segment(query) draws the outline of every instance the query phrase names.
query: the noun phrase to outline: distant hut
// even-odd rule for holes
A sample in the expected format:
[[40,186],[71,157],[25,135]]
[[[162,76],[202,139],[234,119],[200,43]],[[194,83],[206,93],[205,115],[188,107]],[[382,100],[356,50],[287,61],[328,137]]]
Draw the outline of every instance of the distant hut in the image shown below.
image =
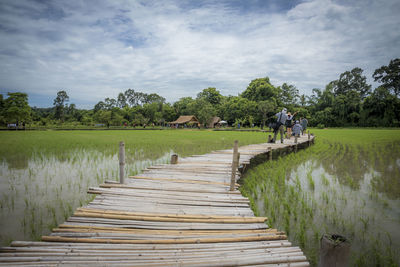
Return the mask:
[[209,121],[209,123],[207,125],[208,128],[213,128],[218,127],[220,126],[219,122],[220,124],[221,118],[219,117],[212,117]]
[[194,115],[188,115],[186,116],[181,116],[176,120],[172,122],[170,122],[171,125],[177,127],[186,125],[189,126],[194,127],[192,126],[199,127],[200,125],[200,123]]

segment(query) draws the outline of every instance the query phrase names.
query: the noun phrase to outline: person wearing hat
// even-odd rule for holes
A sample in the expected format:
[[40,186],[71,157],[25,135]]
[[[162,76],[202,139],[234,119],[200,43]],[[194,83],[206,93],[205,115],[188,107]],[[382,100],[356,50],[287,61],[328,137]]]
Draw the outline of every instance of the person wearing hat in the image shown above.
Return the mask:
[[298,119],[292,129],[293,131],[293,135],[296,136],[300,137],[300,135],[302,131],[302,127],[299,122]]
[[272,143],[275,143],[278,132],[279,130],[281,137],[281,143],[283,143],[284,131],[284,126],[286,122],[287,116],[286,111],[288,110],[285,108],[283,108],[283,110],[275,115],[277,118],[277,122],[276,120],[277,126],[274,130],[274,137],[272,141]]
[[297,111],[292,115],[289,111],[287,114],[286,127],[287,137],[289,140],[292,134],[293,121],[294,117],[298,112]]

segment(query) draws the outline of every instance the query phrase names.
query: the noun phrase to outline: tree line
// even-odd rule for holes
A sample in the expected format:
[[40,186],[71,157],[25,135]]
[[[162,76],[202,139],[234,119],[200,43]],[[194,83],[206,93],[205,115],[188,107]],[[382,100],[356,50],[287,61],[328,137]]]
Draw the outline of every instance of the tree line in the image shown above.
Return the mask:
[[400,127],[400,59],[396,58],[390,61],[388,65],[377,68],[371,77],[380,85],[373,89],[368,83],[362,69],[357,67],[343,73],[337,79],[327,84],[324,89],[314,88],[311,95],[300,95],[296,86],[285,83],[279,86],[273,85],[268,77],[255,79],[251,81],[245,90],[237,96],[224,96],[214,87],[207,88],[198,93],[196,98],[184,97],[173,103],[167,103],[164,97],[154,93],[148,94],[130,89],[120,93],[117,98],[106,98],[95,105],[92,110],[78,109],[74,103],[69,104],[69,97],[66,91],[62,90],[58,92],[52,107],[48,108],[29,107],[28,102],[28,95],[20,92],[8,93],[6,98],[0,94],[0,125],[5,126],[11,123],[16,124],[24,123],[33,126],[51,127],[55,125],[72,126],[88,126],[103,125],[108,127],[124,125],[128,126],[165,125],[183,115],[195,115],[202,124],[206,125],[215,115],[227,121],[229,125],[258,126],[262,128],[270,121],[274,120],[274,114],[284,107],[293,112],[298,111],[298,117],[307,117],[311,126],[326,127],[347,127],[358,126],[381,127]]

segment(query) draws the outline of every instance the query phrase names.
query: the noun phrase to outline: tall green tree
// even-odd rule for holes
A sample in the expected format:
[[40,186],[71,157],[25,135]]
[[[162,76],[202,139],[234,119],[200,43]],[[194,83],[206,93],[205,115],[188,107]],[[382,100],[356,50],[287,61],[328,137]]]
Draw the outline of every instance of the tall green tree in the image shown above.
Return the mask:
[[135,91],[132,89],[127,89],[124,93],[124,94],[127,102],[127,104],[128,102],[131,107],[134,106],[138,105],[137,95]]
[[106,105],[103,101],[99,101],[94,107],[94,109],[93,109],[95,113],[100,110],[104,110],[106,109]]
[[367,84],[366,77],[362,75],[363,71],[361,68],[355,67],[351,71],[347,71],[341,74],[338,80],[332,82],[334,90],[335,95],[346,95],[349,91],[354,91],[358,93],[361,99],[363,99],[370,93],[371,89],[371,85]]
[[31,109],[29,105],[28,104],[28,95],[25,93],[15,92],[17,93],[8,93],[8,98],[4,100],[3,115],[4,113],[5,121],[8,123],[14,123],[19,124],[22,122],[26,122],[30,121]]
[[151,93],[153,94],[143,94],[143,101],[141,101],[145,104],[158,103],[165,103],[165,98],[155,93]]
[[153,103],[144,104],[143,107],[143,112],[145,117],[149,119],[149,123],[159,123],[162,117],[162,103],[153,102]]
[[109,127],[112,121],[112,111],[110,110],[99,110],[99,111],[95,113],[94,117],[96,121],[102,123],[106,124],[107,127]]
[[303,107],[305,107],[307,102],[307,98],[305,94],[302,94],[299,99],[300,105]]
[[113,108],[117,107],[117,101],[115,99],[111,98],[106,98],[104,102],[105,106],[106,109],[109,110],[113,109]]
[[177,116],[184,115],[194,115],[193,104],[196,101],[191,97],[184,97],[182,98],[181,98],[173,104],[174,110],[175,108],[176,114]]
[[388,66],[383,66],[378,69],[376,69],[373,75],[374,81],[382,82],[382,86],[391,91],[397,96],[399,97],[400,95],[400,59],[396,57],[396,59],[391,60]]
[[277,105],[276,102],[274,98],[271,98],[273,99],[258,102],[258,109],[261,114],[262,118],[261,125],[261,129],[264,129],[265,125],[265,123],[268,117],[273,115],[276,112],[273,112],[277,109]]
[[164,118],[165,122],[170,122],[176,119],[176,114],[175,110],[171,104],[167,103],[168,104],[164,104],[162,110],[162,117]]
[[205,126],[207,125],[214,116],[216,116],[216,110],[213,104],[209,103],[206,99],[207,98],[197,98],[190,106],[191,109],[194,110],[194,114],[199,121],[199,122]]
[[379,86],[381,87],[376,88],[372,94],[366,98],[363,104],[362,119],[362,125],[364,126],[387,127],[400,126],[400,99],[394,95],[390,93],[389,89],[383,86]]
[[266,78],[259,78],[251,81],[251,82],[246,89],[241,95],[242,97],[247,99],[251,101],[257,101],[255,102],[261,101],[268,100],[272,98],[278,99],[281,89],[279,88],[274,87],[270,82],[269,77],[264,77]]
[[69,97],[66,92],[67,91],[62,90],[57,93],[57,96],[54,100],[53,104],[55,107],[55,118],[61,120],[62,122],[64,121],[65,111],[65,103],[69,101]]
[[4,111],[4,101],[3,96],[4,95],[0,94],[0,125],[4,125],[6,124]]
[[127,99],[125,95],[123,94],[125,93],[119,93],[118,97],[117,98],[117,106],[120,108],[125,108],[123,107],[127,106]]
[[256,101],[251,101],[245,98],[238,96],[236,97],[230,97],[224,104],[222,108],[223,109],[224,119],[228,121],[231,125],[238,121],[240,121],[242,125],[247,122],[248,122],[250,117],[254,118],[259,117],[258,115],[259,113]]
[[220,105],[222,102],[223,97],[217,89],[213,87],[208,87],[210,88],[203,89],[202,92],[198,93],[197,97],[198,99],[202,98],[212,105]]
[[299,100],[299,92],[297,88],[293,85],[289,85],[285,83],[283,83],[283,85],[279,88],[281,89],[280,93],[279,98],[284,106],[288,108],[289,110],[293,110],[294,106],[298,104]]
[[2,112],[4,108],[4,99],[2,94],[0,94],[0,112]]

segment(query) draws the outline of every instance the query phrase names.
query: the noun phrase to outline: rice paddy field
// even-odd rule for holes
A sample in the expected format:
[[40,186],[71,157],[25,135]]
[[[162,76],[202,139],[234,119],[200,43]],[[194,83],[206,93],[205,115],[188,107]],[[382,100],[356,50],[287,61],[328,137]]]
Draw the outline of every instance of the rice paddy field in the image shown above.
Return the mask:
[[251,169],[243,180],[242,193],[250,198],[253,209],[257,215],[268,217],[270,225],[286,232],[293,243],[301,247],[313,266],[317,265],[319,257],[320,236],[325,233],[338,234],[346,237],[350,243],[350,266],[399,266],[400,230],[400,130],[354,129],[329,129],[315,130],[316,145],[299,152],[285,155],[275,160],[261,164]]
[[86,193],[89,187],[98,185],[107,180],[118,180],[119,170],[118,152],[120,141],[124,141],[126,150],[126,175],[135,175],[148,166],[160,163],[167,163],[170,159],[170,155],[176,153],[182,157],[195,154],[203,154],[213,150],[231,148],[235,139],[239,140],[240,145],[265,142],[267,134],[258,132],[225,132],[190,130],[141,130],[135,131],[108,130],[104,131],[16,131],[0,132],[0,245],[7,245],[14,240],[39,240],[41,236],[49,233],[52,228],[65,221],[73,212],[77,208],[92,200],[93,196]]
[[[251,200],[252,208],[257,215],[269,217],[269,226],[286,231],[290,241],[302,248],[313,266],[317,264],[319,253],[319,243],[322,233],[335,233],[345,236],[351,243],[351,266],[399,266],[400,228],[400,130],[382,129],[313,129],[316,139],[315,146],[282,156],[274,155],[274,160],[252,167],[241,180],[241,192]],[[134,175],[150,165],[169,162],[171,154],[176,153],[181,157],[197,154],[202,154],[219,149],[231,148],[235,139],[239,140],[239,145],[266,142],[267,134],[259,132],[176,130],[110,131],[40,131],[0,132],[0,245],[7,245],[13,240],[37,240],[71,215],[74,210],[93,199],[86,192],[89,187],[98,185],[106,180],[118,180],[118,156],[119,142],[124,140],[126,148],[126,174]]]

